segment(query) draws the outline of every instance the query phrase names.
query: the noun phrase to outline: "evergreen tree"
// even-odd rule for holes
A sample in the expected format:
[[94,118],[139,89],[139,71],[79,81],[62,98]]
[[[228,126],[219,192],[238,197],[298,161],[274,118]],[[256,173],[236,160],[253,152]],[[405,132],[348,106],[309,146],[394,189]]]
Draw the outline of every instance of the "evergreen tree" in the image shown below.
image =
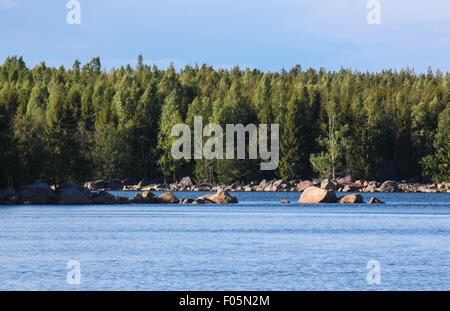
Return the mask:
[[27,67],[21,57],[8,57],[0,68],[0,186],[11,185],[18,186],[40,180],[48,182],[79,181],[96,178],[115,178],[132,177],[159,180],[164,176],[172,180],[174,176],[193,175],[197,181],[220,182],[226,183],[276,177],[273,172],[259,171],[260,160],[205,160],[175,161],[170,154],[171,145],[175,138],[170,136],[170,130],[175,123],[186,122],[192,129],[194,116],[203,116],[203,124],[218,123],[225,129],[226,124],[277,123],[281,125],[281,161],[278,173],[283,179],[312,178],[311,158],[317,173],[326,176],[338,176],[350,174],[359,179],[387,178],[379,174],[385,163],[393,164],[400,179],[423,177],[434,182],[448,181],[449,139],[448,117],[450,101],[450,75],[437,70],[419,74],[408,68],[399,71],[385,70],[379,73],[359,72],[342,68],[336,72],[329,72],[322,68],[318,71],[311,68],[305,71],[299,65],[287,71],[264,73],[256,69],[241,70],[237,65],[232,70],[218,69],[205,65],[187,66],[177,73],[173,65],[166,70],[145,66],[141,54],[134,70],[130,65],[104,72],[98,57],[83,65],[77,60],[70,69],[47,67],[43,61],[32,69]]
[[285,180],[290,180],[300,178],[305,178],[310,175],[309,154],[306,146],[307,144],[307,136],[310,135],[309,128],[309,122],[307,112],[307,107],[309,103],[309,99],[307,90],[305,86],[300,86],[298,91],[295,92],[288,104],[286,118],[284,124],[282,124],[282,135],[280,145],[281,159],[279,169],[280,176]]
[[161,153],[158,163],[161,171],[165,178],[169,177],[169,178],[173,177],[174,182],[176,179],[176,175],[184,164],[182,160],[178,160],[174,159],[171,153],[172,144],[176,139],[176,137],[171,136],[171,132],[174,125],[183,123],[179,110],[180,96],[177,89],[174,89],[164,101],[164,105],[162,107],[161,114],[160,129],[158,139],[158,147]]

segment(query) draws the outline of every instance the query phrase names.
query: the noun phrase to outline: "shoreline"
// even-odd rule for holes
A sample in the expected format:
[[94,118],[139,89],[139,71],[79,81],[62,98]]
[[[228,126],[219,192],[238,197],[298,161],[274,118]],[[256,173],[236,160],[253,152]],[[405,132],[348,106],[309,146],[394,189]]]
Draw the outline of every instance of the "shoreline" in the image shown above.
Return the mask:
[[231,192],[302,192],[306,189],[312,186],[343,193],[350,192],[382,193],[397,192],[412,193],[450,193],[450,183],[429,184],[419,183],[409,183],[405,181],[387,181],[383,182],[358,180],[354,181],[347,177],[335,180],[323,179],[318,179],[298,181],[269,180],[263,180],[260,182],[252,182],[248,184],[240,183],[236,183],[229,185],[213,185],[204,183],[194,184],[190,177],[184,177],[179,182],[170,184],[158,183],[152,183],[146,184],[142,182],[133,184],[125,180],[121,181],[115,180],[99,180],[86,182],[82,185],[90,190],[99,191],[189,191],[196,192],[200,191],[215,192],[221,189]]
[[[141,181],[138,185],[124,185],[120,182],[100,180],[88,182],[83,185],[79,185],[66,183],[58,185],[51,185],[41,182],[30,185],[21,186],[16,190],[12,188],[0,189],[0,205],[46,204],[67,205],[116,204],[149,204],[172,203],[206,204],[211,203],[219,204],[238,203],[237,198],[229,193],[236,192],[291,192],[300,194],[299,203],[363,203],[362,197],[359,193],[409,193],[413,192],[438,193],[450,193],[450,183],[423,185],[400,184],[394,181],[387,181],[383,183],[345,180],[332,181],[327,179],[319,180],[292,181],[286,183],[281,180],[262,181],[258,184],[252,183],[244,186],[239,184],[215,186],[204,184],[193,184],[189,177],[184,177],[180,182],[168,185],[159,184],[143,186]],[[213,192],[196,198],[178,198],[172,193],[181,191],[198,192]],[[107,191],[139,191],[131,198],[112,194]],[[385,203],[373,196],[368,203]],[[158,196],[151,191],[160,191],[165,193]],[[291,203],[287,200],[283,200],[279,203]],[[343,193],[344,195],[338,197],[336,193]]]

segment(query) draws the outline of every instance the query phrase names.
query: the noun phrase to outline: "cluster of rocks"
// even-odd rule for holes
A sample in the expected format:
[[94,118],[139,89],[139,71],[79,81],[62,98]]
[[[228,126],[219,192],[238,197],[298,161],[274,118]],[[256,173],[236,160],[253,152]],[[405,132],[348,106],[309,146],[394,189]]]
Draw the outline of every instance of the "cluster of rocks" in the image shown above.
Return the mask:
[[11,188],[0,190],[0,204],[59,204],[63,205],[106,204],[119,203],[117,198],[113,195],[105,191],[93,192],[85,187],[69,184],[64,184],[51,187],[45,183],[38,183],[31,185],[27,185],[20,187],[17,191]]
[[426,184],[408,183],[405,181],[398,182],[394,181],[386,181],[382,183],[375,181],[364,181],[358,180],[354,181],[351,176],[335,180],[323,179],[282,181],[284,180],[263,180],[259,183],[253,182],[246,184],[237,183],[229,185],[223,185],[213,186],[206,184],[194,184],[190,177],[185,177],[177,183],[169,184],[159,184],[143,185],[142,181],[137,184],[121,184],[115,181],[108,183],[103,181],[89,182],[84,185],[91,190],[112,190],[155,191],[215,191],[222,189],[229,191],[244,192],[249,192],[253,191],[260,192],[301,192],[308,188],[313,186],[328,190],[332,190],[338,192],[423,192],[427,193],[444,192],[450,193],[450,183],[432,184]]
[[148,191],[141,193],[136,194],[135,198],[130,198],[129,201],[131,203],[143,203],[147,204],[164,203],[175,204],[179,203],[186,204],[230,204],[239,203],[236,197],[229,194],[227,190],[220,189],[214,194],[210,194],[200,197],[196,199],[188,198],[186,199],[178,198],[171,192],[167,192],[158,196],[154,195],[152,192]]
[[434,184],[423,185],[421,184],[412,184],[404,182],[386,181],[382,183],[375,181],[360,181],[362,180],[352,181],[350,177],[342,178],[335,181],[326,179],[323,180],[303,181],[298,184],[297,190],[301,192],[308,188],[313,186],[328,190],[332,190],[338,192],[425,192],[429,193],[444,192],[450,193],[450,183]]
[[64,184],[52,187],[45,183],[37,183],[33,185],[27,185],[20,187],[17,191],[11,188],[0,190],[0,204],[48,204],[71,205],[108,204],[130,204],[134,203],[139,204],[189,203],[196,204],[210,203],[219,204],[238,203],[237,198],[229,194],[228,191],[221,189],[214,194],[210,194],[194,199],[179,199],[171,192],[167,192],[158,196],[149,191],[137,194],[132,198],[117,196],[117,197],[108,192],[102,190],[98,191],[93,191],[83,186],[79,186],[71,184]]
[[[313,186],[311,186],[304,190],[298,202],[299,203],[311,204],[324,203],[331,203],[352,204],[356,204],[363,203],[363,197],[359,194],[352,194],[343,196],[338,198],[334,190],[328,190]],[[380,200],[374,197],[372,197],[369,202],[370,204],[381,203],[385,203]],[[280,203],[289,203],[283,201]]]

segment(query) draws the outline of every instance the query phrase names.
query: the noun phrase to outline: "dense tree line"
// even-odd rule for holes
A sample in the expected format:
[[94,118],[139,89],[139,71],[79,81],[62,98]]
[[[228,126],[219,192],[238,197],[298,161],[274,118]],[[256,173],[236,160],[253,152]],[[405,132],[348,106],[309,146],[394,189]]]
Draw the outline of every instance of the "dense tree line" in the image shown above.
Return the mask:
[[[343,69],[338,72],[311,69],[303,70],[300,66],[274,73],[248,69],[216,70],[210,66],[187,66],[178,72],[172,66],[165,70],[145,65],[140,55],[135,68],[128,66],[104,72],[99,57],[84,65],[76,60],[71,69],[47,67],[44,62],[30,70],[20,57],[8,57],[0,68],[0,186],[10,185],[15,186],[40,180],[52,183],[67,182],[79,182],[96,178],[123,178],[131,176],[149,180],[173,180],[185,175],[194,176],[197,181],[222,182],[246,181],[264,178],[280,177],[286,180],[322,176],[327,177],[351,174],[358,179],[378,179],[380,166],[390,163],[389,170],[394,170],[399,178],[425,178],[437,182],[450,180],[450,74],[430,71],[425,74],[417,74],[411,69],[366,73]],[[193,127],[193,116],[202,116],[204,123],[281,124],[280,167],[275,171],[259,171],[259,160],[174,160],[169,152],[174,138],[170,134],[173,124],[184,122]]]

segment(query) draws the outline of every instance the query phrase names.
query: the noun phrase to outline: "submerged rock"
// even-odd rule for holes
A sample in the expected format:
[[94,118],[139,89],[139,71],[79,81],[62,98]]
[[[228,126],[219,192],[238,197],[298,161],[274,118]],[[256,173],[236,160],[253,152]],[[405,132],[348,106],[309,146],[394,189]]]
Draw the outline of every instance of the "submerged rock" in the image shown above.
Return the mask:
[[193,204],[214,204],[216,203],[212,201],[207,199],[198,198],[191,203]]
[[384,204],[384,202],[380,200],[375,197],[372,197],[369,202],[369,204]]
[[337,200],[336,195],[334,191],[330,191],[316,187],[308,187],[302,194],[298,202],[299,203],[313,203],[311,204],[320,203],[335,203]]

